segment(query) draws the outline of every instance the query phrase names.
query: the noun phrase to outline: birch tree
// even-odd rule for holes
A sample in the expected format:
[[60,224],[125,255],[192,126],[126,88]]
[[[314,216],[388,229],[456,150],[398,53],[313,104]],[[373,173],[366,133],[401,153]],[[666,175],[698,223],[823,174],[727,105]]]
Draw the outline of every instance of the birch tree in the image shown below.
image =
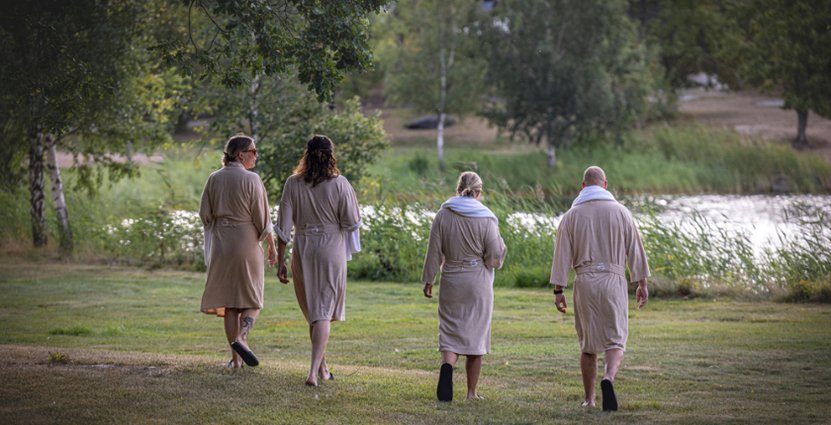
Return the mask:
[[419,1],[398,1],[391,13],[385,17],[388,34],[392,41],[386,44],[386,49],[379,53],[386,62],[386,87],[393,101],[403,105],[412,105],[420,112],[435,113],[438,121],[436,135],[437,158],[440,170],[445,169],[444,150],[444,130],[447,116],[451,113],[461,116],[477,110],[483,90],[484,58],[477,49],[477,15],[480,11],[480,2],[472,0],[417,0]]
[[28,140],[28,149],[30,201],[34,246],[44,246],[47,242],[46,222],[44,207],[44,159],[45,139],[55,140],[84,119],[107,107],[117,100],[119,83],[127,70],[122,61],[130,51],[130,42],[134,36],[136,10],[133,5],[117,2],[82,0],[70,3],[57,0],[34,0],[26,2],[3,5],[0,11],[0,43],[4,59],[0,65],[0,101],[8,115],[3,117],[4,138],[15,141],[22,147],[20,141]]

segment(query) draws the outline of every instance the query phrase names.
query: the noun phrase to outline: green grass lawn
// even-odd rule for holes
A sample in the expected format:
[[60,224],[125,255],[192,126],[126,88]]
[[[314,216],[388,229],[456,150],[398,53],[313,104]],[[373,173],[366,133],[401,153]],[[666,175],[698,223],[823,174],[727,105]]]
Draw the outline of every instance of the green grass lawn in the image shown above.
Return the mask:
[[334,324],[327,358],[337,379],[314,390],[303,386],[310,348],[307,327],[295,303],[292,287],[279,284],[270,272],[266,284],[266,306],[250,338],[262,367],[232,371],[223,367],[229,356],[220,320],[198,313],[203,274],[61,263],[8,256],[0,258],[0,381],[0,422],[9,423],[493,423],[818,423],[828,421],[831,373],[831,306],[737,301],[728,299],[690,300],[653,299],[644,310],[631,310],[629,349],[616,385],[622,410],[611,415],[578,406],[582,396],[573,316],[556,313],[549,290],[496,289],[491,355],[486,356],[479,388],[486,401],[464,402],[464,363],[456,365],[455,401],[449,404],[435,402],[435,385],[438,369],[436,300],[424,299],[419,284],[350,282],[347,299],[347,322]]

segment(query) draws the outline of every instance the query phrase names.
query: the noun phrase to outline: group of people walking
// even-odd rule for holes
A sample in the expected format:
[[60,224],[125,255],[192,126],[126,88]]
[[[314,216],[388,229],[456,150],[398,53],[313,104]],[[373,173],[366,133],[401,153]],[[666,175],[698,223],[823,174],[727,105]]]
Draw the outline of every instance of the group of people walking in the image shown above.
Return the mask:
[[[227,367],[256,366],[260,363],[248,344],[248,336],[263,305],[264,263],[277,267],[277,276],[284,285],[289,281],[284,248],[292,242],[290,267],[297,301],[309,325],[311,364],[304,384],[314,386],[334,378],[325,359],[331,321],[345,320],[346,263],[360,248],[359,229],[362,221],[354,189],[338,170],[333,141],[321,134],[312,137],[293,173],[284,184],[277,223],[271,223],[265,187],[258,175],[248,170],[256,166],[257,154],[255,139],[240,135],[228,139],[223,154],[223,167],[209,175],[201,198],[200,215],[205,231],[206,284],[200,311],[224,317],[225,331],[232,355]],[[581,192],[558,226],[550,281],[554,286],[554,305],[565,314],[567,305],[563,292],[572,268],[576,274],[574,289],[575,322],[581,353],[580,363],[585,391],[583,406],[595,406],[598,353],[604,353],[604,371],[601,385],[603,410],[618,410],[613,383],[622,361],[628,334],[628,286],[625,271],[629,267],[630,281],[637,282],[636,303],[640,309],[648,300],[647,278],[649,270],[639,233],[630,213],[606,190],[607,184],[604,170],[593,166],[585,170]],[[507,253],[494,213],[480,202],[484,182],[475,172],[463,172],[458,179],[456,195],[443,204],[432,222],[422,276],[424,296],[432,299],[436,276],[441,273],[438,311],[441,364],[436,392],[438,400],[448,402],[453,400],[453,370],[459,356],[466,356],[467,400],[483,399],[476,391],[484,355],[490,352],[494,270],[501,268]],[[265,257],[261,244],[266,241]]]

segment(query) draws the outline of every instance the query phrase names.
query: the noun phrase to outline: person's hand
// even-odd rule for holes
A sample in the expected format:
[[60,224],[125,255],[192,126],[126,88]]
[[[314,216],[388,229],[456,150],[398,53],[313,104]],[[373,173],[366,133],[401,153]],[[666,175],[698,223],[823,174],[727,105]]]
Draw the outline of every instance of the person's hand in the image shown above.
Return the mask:
[[432,298],[432,289],[433,285],[430,283],[425,283],[423,290],[423,292],[426,298]]
[[637,308],[639,309],[646,305],[648,301],[649,295],[648,287],[644,284],[639,284],[636,290],[636,298]]
[[280,261],[277,272],[277,276],[280,282],[287,285],[288,281],[287,272],[287,268],[284,262]]
[[566,313],[567,306],[566,299],[564,294],[555,294],[555,308],[562,313]]
[[269,245],[268,248],[268,261],[269,267],[273,267],[276,264],[277,260],[277,253],[275,248],[273,245]]

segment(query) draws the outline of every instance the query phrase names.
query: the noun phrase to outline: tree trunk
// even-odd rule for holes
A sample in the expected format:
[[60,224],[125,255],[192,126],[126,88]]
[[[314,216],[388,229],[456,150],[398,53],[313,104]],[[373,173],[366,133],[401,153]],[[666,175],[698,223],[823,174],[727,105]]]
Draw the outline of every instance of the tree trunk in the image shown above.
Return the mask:
[[547,147],[547,164],[548,168],[553,170],[556,166],[556,153],[555,148],[553,144],[549,143]]
[[438,162],[440,171],[445,171],[444,152],[444,141],[443,137],[445,120],[446,115],[442,112],[439,112],[438,116],[437,133],[437,142]]
[[443,135],[446,116],[447,93],[448,89],[447,78],[449,70],[453,65],[455,53],[455,49],[451,47],[449,54],[443,46],[440,50],[440,93],[439,102],[437,110],[438,119],[437,130],[437,149],[439,168],[440,172],[445,170],[444,153],[444,142]]
[[807,148],[808,146],[807,138],[806,133],[807,123],[809,111],[805,110],[798,110],[796,111],[798,118],[798,131],[796,139],[793,142],[793,147],[799,149]]
[[60,171],[58,167],[56,155],[56,148],[57,142],[53,135],[46,135],[47,162],[47,168],[50,174],[51,180],[53,201],[56,214],[58,220],[60,236],[60,249],[66,253],[71,253],[73,246],[73,239],[68,216],[68,211],[65,198]]
[[133,157],[134,149],[132,141],[128,140],[126,143],[126,158],[128,163],[132,163],[133,161]]
[[250,101],[248,114],[249,126],[251,132],[250,136],[256,140],[257,138],[259,126],[258,123],[258,117],[259,113],[258,109],[258,96],[261,86],[261,80],[259,72],[252,80],[249,92],[250,96]]
[[32,224],[32,231],[33,243],[35,247],[41,247],[47,244],[46,222],[44,208],[44,184],[43,155],[44,151],[43,144],[43,133],[39,130],[30,135],[29,164],[30,213]]

